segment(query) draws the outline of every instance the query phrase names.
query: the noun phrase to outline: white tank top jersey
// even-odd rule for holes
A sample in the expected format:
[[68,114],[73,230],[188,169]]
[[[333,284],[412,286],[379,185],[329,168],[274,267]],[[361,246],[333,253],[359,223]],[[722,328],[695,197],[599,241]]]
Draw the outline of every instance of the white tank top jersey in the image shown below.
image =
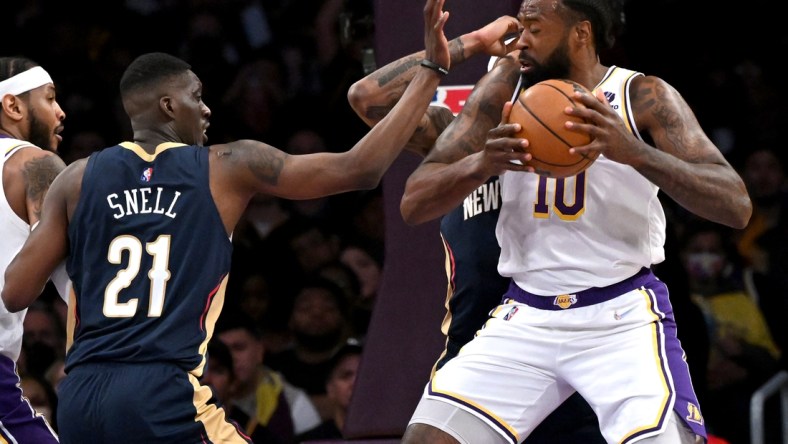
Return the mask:
[[[25,141],[8,138],[0,138],[0,152],[3,156],[0,160],[0,219],[3,232],[0,236],[0,289],[4,284],[5,271],[11,261],[19,251],[28,237],[30,230],[30,226],[14,212],[7,201],[2,179],[2,172],[4,168],[5,161],[21,148],[28,147],[38,148]],[[0,301],[0,354],[17,361],[21,350],[23,330],[23,322],[27,309],[14,313],[9,313]]]
[[[628,278],[643,268],[663,261],[666,223],[664,212],[657,195],[660,189],[630,166],[615,162],[600,156],[585,172],[563,179],[545,178],[531,173],[507,172],[501,176],[502,207],[495,233],[502,249],[498,269],[503,276],[511,277],[520,288],[534,294],[548,296],[571,294],[592,287],[604,287]],[[631,80],[642,73],[611,66],[603,79],[594,89],[603,91],[606,98],[635,136],[642,140],[635,126],[629,99],[629,87]]]

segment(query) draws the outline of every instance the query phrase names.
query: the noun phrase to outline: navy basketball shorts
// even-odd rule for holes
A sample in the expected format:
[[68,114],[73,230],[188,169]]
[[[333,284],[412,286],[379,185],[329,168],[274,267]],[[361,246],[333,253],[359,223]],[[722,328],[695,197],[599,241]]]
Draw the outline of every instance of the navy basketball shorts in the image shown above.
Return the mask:
[[137,364],[105,363],[87,363],[71,369],[59,386],[58,427],[61,444],[107,443],[120,444],[177,444],[232,443],[247,444],[251,442],[232,422],[228,422],[224,411],[215,404],[209,387],[201,385],[194,376],[172,364],[153,363]]

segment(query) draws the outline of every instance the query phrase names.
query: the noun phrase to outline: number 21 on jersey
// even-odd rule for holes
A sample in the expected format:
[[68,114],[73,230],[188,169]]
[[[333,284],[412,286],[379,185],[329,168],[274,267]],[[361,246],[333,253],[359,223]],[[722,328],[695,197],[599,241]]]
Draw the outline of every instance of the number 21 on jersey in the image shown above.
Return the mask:
[[[131,298],[126,302],[119,302],[119,295],[124,289],[128,288],[139,273],[143,255],[143,244],[138,238],[128,235],[116,237],[110,244],[107,259],[112,264],[118,265],[122,264],[124,253],[128,255],[128,264],[126,268],[120,270],[105,289],[103,311],[106,317],[133,317],[137,311],[139,299],[137,297]],[[145,243],[145,252],[153,257],[151,269],[147,273],[147,277],[150,281],[150,290],[148,310],[148,317],[160,317],[163,310],[166,285],[171,275],[168,268],[169,264],[170,243],[171,239],[169,235],[161,235],[153,242]]]

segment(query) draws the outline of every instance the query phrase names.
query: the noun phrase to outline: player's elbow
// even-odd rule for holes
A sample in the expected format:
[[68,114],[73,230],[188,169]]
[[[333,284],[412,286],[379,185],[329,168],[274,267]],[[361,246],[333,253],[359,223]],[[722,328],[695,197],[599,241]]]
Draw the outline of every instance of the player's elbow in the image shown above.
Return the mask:
[[13,313],[23,310],[28,306],[18,297],[14,297],[18,294],[14,293],[11,293],[4,288],[2,292],[2,300],[5,307],[8,312]]
[[372,190],[376,188],[382,182],[383,172],[373,171],[368,171],[357,174],[353,179],[353,187],[355,190],[362,191]]
[[5,281],[0,296],[6,309],[11,313],[18,312],[27,308],[37,297],[43,290],[43,286],[37,294],[30,291],[31,286],[28,283],[29,278],[21,279],[18,277],[19,273],[7,270],[5,277]]
[[418,207],[417,203],[406,195],[403,195],[400,204],[400,212],[404,222],[409,225],[412,226],[418,225],[426,221],[422,215],[422,211],[418,211]]
[[352,84],[348,90],[347,97],[349,104],[356,114],[369,125],[371,126],[375,123],[370,123],[367,117],[367,111],[369,107],[369,96],[367,87],[365,85],[365,80],[361,79]]
[[749,197],[745,195],[739,200],[741,201],[739,205],[737,205],[738,210],[733,215],[732,221],[729,225],[735,229],[744,229],[749,223],[753,212],[752,203]]

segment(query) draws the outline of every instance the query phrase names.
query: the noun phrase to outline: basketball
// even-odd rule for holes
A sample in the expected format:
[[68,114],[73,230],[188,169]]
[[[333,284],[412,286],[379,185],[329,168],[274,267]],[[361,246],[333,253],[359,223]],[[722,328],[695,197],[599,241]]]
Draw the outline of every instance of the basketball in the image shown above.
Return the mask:
[[567,79],[550,79],[533,85],[520,93],[512,108],[510,115],[510,122],[520,124],[523,129],[514,136],[528,139],[530,144],[526,151],[532,155],[532,159],[525,165],[532,166],[537,174],[548,177],[559,178],[574,176],[588,168],[596,159],[599,153],[587,154],[571,154],[569,148],[588,144],[592,140],[588,134],[568,131],[564,125],[566,121],[585,123],[583,119],[565,114],[564,109],[568,106],[584,106],[573,99],[573,92],[579,90],[590,93],[586,87]]

